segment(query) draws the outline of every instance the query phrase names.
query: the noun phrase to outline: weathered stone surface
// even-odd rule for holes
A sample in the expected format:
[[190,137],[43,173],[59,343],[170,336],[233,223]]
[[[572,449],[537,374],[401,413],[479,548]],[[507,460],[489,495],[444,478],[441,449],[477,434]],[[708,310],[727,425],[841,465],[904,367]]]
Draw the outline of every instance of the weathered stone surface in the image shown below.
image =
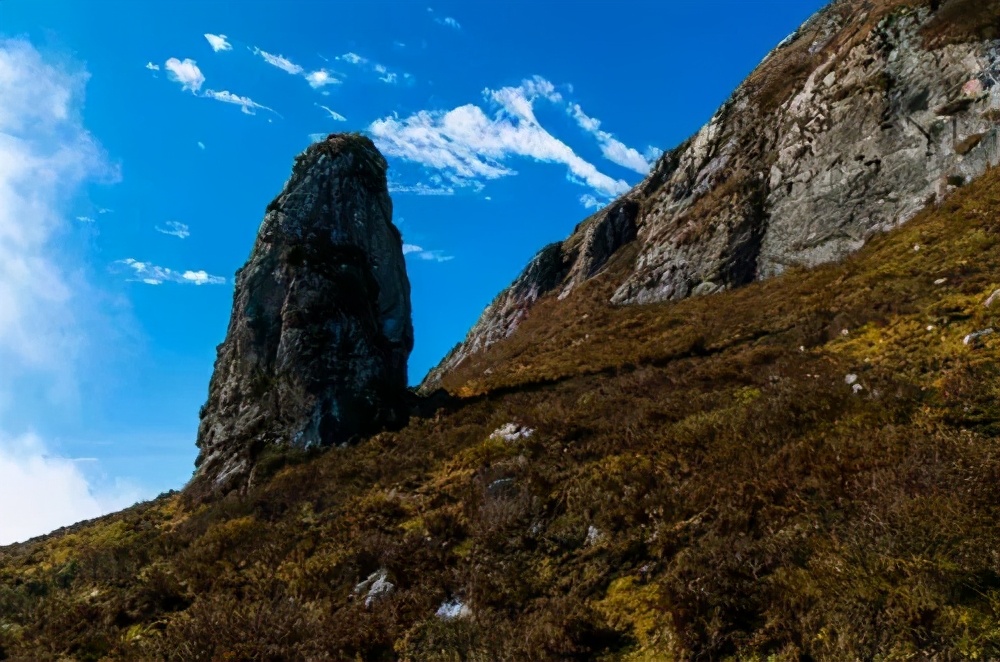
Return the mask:
[[407,380],[407,361],[413,342],[408,281],[403,257],[401,236],[391,221],[392,205],[386,188],[386,162],[367,138],[343,133],[311,146],[296,159],[291,176],[282,193],[269,205],[247,264],[237,272],[233,309],[226,340],[220,345],[206,405],[202,408],[195,481],[216,491],[243,487],[252,482],[260,454],[270,447],[309,448],[339,444],[397,422],[403,416]]
[[[639,243],[635,263],[608,276],[619,280],[611,301],[617,304],[648,303],[708,294],[779,274],[792,266],[811,266],[835,260],[861,247],[872,235],[891,229],[1000,162],[1000,28],[1000,3],[975,0],[839,0],[820,12],[774,50],[697,135],[663,156],[647,178],[601,214],[606,223],[624,205],[634,205],[636,233],[617,233],[612,253],[634,236]],[[528,270],[489,307],[466,339],[426,380],[431,385],[470,355],[509,335],[539,297],[556,288],[561,298],[596,273],[591,247],[607,262],[609,251],[593,239],[598,225],[591,219],[562,244],[563,281],[549,288],[530,282]]]

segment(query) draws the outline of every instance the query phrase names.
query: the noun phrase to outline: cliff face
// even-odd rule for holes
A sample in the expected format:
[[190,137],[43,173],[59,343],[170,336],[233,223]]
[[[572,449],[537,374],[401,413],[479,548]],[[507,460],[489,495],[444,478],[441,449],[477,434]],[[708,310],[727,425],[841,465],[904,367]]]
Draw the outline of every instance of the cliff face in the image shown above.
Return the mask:
[[403,257],[401,236],[391,221],[392,207],[386,184],[386,162],[367,138],[351,135],[332,135],[324,142],[315,144],[298,157],[283,192],[269,205],[248,262],[237,274],[233,309],[226,339],[220,346],[206,404],[201,411],[195,481],[219,492],[252,483],[260,452],[274,446],[304,449],[341,443],[398,421],[403,415],[403,399],[407,385],[406,363],[413,343],[408,281]]
[[708,294],[780,274],[791,265],[811,266],[836,260],[860,248],[870,237],[905,222],[928,203],[938,201],[1000,161],[1000,3],[995,0],[906,1],[840,0],[821,12],[777,47],[696,135],[662,157],[648,177],[614,204],[581,224],[567,241],[545,248],[514,283],[494,300],[465,340],[425,379],[425,387],[435,386],[447,371],[512,333],[537,300],[545,296],[563,296],[598,272],[613,252],[637,237],[636,258],[607,276],[618,284],[610,300],[616,304],[648,303]]

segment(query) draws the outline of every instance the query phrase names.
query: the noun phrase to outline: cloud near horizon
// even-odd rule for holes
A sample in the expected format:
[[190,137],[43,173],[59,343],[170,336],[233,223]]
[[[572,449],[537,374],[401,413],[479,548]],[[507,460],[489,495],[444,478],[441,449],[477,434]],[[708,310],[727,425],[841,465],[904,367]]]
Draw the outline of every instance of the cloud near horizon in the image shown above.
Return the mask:
[[0,517],[0,544],[21,540],[82,519],[97,516],[131,503],[137,498],[134,490],[99,493],[69,459],[54,457],[34,432],[14,428],[17,412],[48,404],[54,407],[72,406],[79,398],[78,374],[86,371],[92,356],[99,353],[116,331],[92,305],[102,298],[82,276],[85,271],[58,242],[77,221],[66,211],[86,181],[114,182],[121,176],[81,121],[84,91],[88,75],[81,65],[60,60],[54,65],[24,39],[0,40],[0,75],[3,79],[3,92],[0,96],[0,302],[0,363],[4,375],[0,385],[0,502],[19,504]]
[[0,545],[22,542],[36,536],[48,533],[60,527],[96,517],[128,507],[142,499],[141,491],[135,486],[119,483],[103,488],[94,486],[84,471],[81,460],[54,455],[36,434],[28,433],[15,437],[0,436],[0,502],[18,505],[14,508],[7,508],[0,520]]

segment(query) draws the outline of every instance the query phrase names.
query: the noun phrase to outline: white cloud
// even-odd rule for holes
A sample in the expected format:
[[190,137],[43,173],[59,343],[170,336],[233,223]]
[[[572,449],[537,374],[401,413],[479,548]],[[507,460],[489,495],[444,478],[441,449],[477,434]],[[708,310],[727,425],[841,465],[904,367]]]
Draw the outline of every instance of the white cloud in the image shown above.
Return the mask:
[[349,52],[336,58],[339,60],[342,60],[355,65],[368,63],[367,59],[353,52]]
[[75,221],[66,211],[86,181],[114,181],[119,174],[108,163],[103,150],[80,122],[87,73],[80,66],[61,60],[58,65],[46,60],[27,40],[0,40],[0,189],[0,411],[0,503],[18,505],[4,509],[0,521],[0,545],[24,539],[82,519],[99,515],[133,502],[134,493],[97,493],[71,460],[52,456],[40,439],[22,428],[38,410],[60,411],[77,400],[77,373],[88,370],[87,359],[100,351],[113,330],[103,329],[102,313],[90,307],[101,298],[81,275],[86,271],[56,241]]
[[403,244],[403,250],[404,256],[412,256],[420,260],[438,262],[445,262],[453,260],[454,256],[447,255],[438,250],[426,250],[419,246],[411,244]]
[[198,271],[185,271],[182,275],[182,277],[185,281],[193,283],[197,285],[210,284],[225,284],[225,278],[217,276],[210,275],[202,269]]
[[447,196],[454,195],[455,191],[453,187],[437,185],[431,185],[422,182],[412,185],[407,185],[396,183],[389,183],[389,193],[412,194],[426,196]]
[[94,223],[95,219],[91,217],[87,216],[77,216],[76,219],[77,221],[85,223]]
[[109,213],[113,213],[114,210],[105,208],[100,208],[102,209],[98,209],[98,213],[102,215]]
[[255,47],[253,50],[254,54],[259,55],[268,63],[292,75],[298,75],[304,72],[303,68],[280,55],[275,55],[267,52]]
[[318,89],[331,84],[340,84],[342,81],[332,75],[324,69],[321,69],[310,73],[305,76],[307,81],[312,88]]
[[130,258],[116,262],[130,270],[133,277],[129,280],[140,282],[151,285],[159,285],[166,282],[201,285],[208,284],[224,284],[227,280],[223,277],[210,275],[203,270],[196,271],[188,270],[182,272],[140,261]]
[[[600,129],[601,122],[589,116],[584,112],[579,104],[569,104],[566,111],[576,120],[579,126],[597,139],[605,158],[616,164],[644,175],[648,173],[655,158],[650,158],[641,154],[635,149],[627,146],[609,133]],[[646,154],[656,153],[656,148],[649,147]]]
[[27,41],[0,39],[0,165],[0,362],[3,378],[0,382],[0,402],[8,389],[16,393],[16,377],[23,372],[38,376],[39,371],[53,378],[69,382],[82,339],[76,302],[83,292],[75,291],[76,270],[53,244],[58,236],[73,220],[63,212],[83,182],[97,178],[111,179],[114,175],[99,145],[80,123],[81,98],[88,75],[82,71],[70,71],[50,65]]
[[207,90],[203,96],[222,102],[240,105],[243,113],[251,115],[255,114],[256,109],[259,109],[274,112],[271,108],[260,104],[245,96],[240,96],[225,90],[221,91]]
[[153,71],[159,71],[160,69],[159,65],[156,64],[150,61],[145,65],[146,70],[147,69]]
[[600,208],[605,205],[594,196],[590,194],[585,194],[579,198],[582,205],[587,209],[595,209]]
[[337,121],[346,121],[346,117],[324,105],[316,104],[319,107],[324,110],[328,113],[330,118]]
[[23,541],[72,523],[92,518],[130,506],[140,499],[139,491],[131,486],[119,484],[107,489],[94,489],[81,467],[83,458],[75,460],[51,454],[38,435],[29,433],[15,437],[0,437],[0,503],[18,505],[4,509],[4,515],[0,519],[0,546]]
[[189,225],[175,221],[170,221],[165,223],[165,227],[156,226],[155,230],[163,234],[176,237],[180,239],[184,239],[190,236]]
[[567,166],[567,179],[591,188],[604,197],[612,197],[625,192],[629,187],[625,181],[605,175],[541,126],[534,114],[533,104],[540,97],[554,102],[562,100],[553,85],[544,79],[538,77],[523,82],[521,86],[483,91],[486,99],[499,109],[490,117],[480,107],[470,104],[447,111],[421,111],[404,119],[389,117],[372,123],[369,129],[378,147],[383,153],[436,169],[468,181],[470,185],[481,185],[480,179],[492,179],[517,174],[506,162],[513,156],[528,157],[540,162],[557,163]]
[[198,140],[197,145],[201,150],[205,150],[206,148],[205,144],[203,142],[199,141]]
[[176,58],[171,58],[166,61],[165,66],[168,71],[168,77],[173,81],[180,83],[183,90],[189,90],[193,93],[197,93],[205,81],[205,77],[194,60],[187,58],[182,61]]
[[326,139],[329,134],[323,133],[313,133],[308,136],[311,143],[320,142]]
[[435,20],[438,24],[446,26],[452,28],[456,30],[461,30],[461,26],[458,21],[451,17],[445,17],[443,18],[436,18]]
[[206,33],[204,36],[212,48],[216,52],[232,50],[232,46],[227,40],[226,35],[218,35]]

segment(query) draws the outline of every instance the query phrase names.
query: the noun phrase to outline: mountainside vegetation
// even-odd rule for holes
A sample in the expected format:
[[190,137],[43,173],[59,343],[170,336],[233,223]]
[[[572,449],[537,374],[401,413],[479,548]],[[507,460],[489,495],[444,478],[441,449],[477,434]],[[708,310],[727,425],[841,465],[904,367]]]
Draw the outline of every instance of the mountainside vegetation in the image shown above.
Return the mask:
[[789,273],[731,291],[669,303],[617,307],[607,303],[631,248],[619,250],[603,272],[560,300],[542,300],[513,335],[443,377],[449,394],[426,399],[408,426],[326,453],[276,454],[257,470],[261,478],[248,492],[198,504],[180,492],[33,541],[0,549],[0,659],[337,660],[817,660],[988,659],[1000,656],[1000,332],[1000,234],[1000,171],[995,170],[839,263]]

